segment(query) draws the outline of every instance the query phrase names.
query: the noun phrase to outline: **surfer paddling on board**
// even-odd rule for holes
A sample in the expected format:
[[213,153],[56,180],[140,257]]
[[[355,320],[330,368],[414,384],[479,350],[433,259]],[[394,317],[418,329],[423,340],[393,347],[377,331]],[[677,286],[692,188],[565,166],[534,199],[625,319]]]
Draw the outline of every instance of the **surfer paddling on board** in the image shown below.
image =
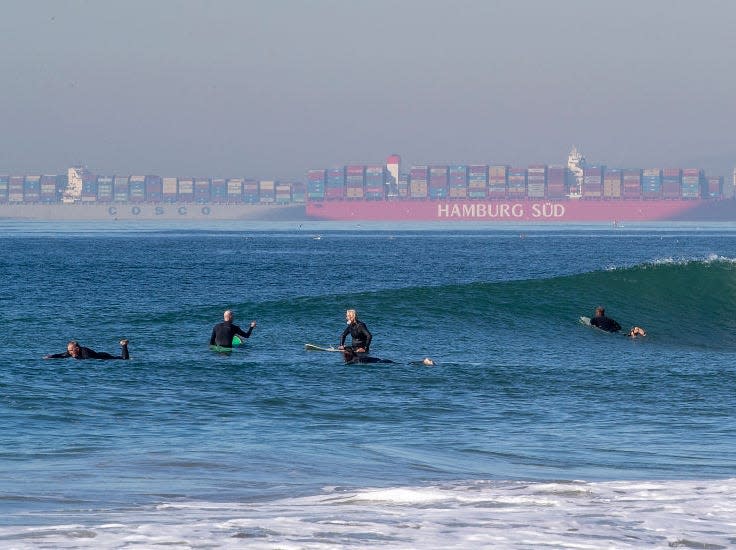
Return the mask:
[[[595,316],[590,319],[590,325],[598,328],[607,332],[617,332],[621,330],[620,324],[614,320],[606,316],[604,307],[598,306],[595,311]],[[646,331],[641,327],[634,325],[626,335],[629,337],[634,338],[646,336]]]
[[372,339],[372,335],[363,322],[359,320],[355,309],[348,309],[346,312],[346,318],[347,326],[341,335],[340,344],[338,349],[343,350],[347,335],[350,334],[352,341],[352,349],[356,354],[365,353],[369,353],[369,349]]
[[394,361],[369,356],[366,354],[357,354],[351,346],[345,346],[342,348],[343,358],[346,364],[355,364],[378,363],[394,363]]
[[67,345],[67,352],[46,355],[43,359],[50,359],[73,358],[78,360],[87,359],[119,359],[128,360],[129,356],[127,339],[123,339],[119,343],[121,347],[121,355],[117,356],[104,352],[98,352],[86,347],[80,346],[78,342],[74,340],[69,341]]
[[606,316],[604,307],[598,306],[595,311],[595,316],[590,319],[590,324],[598,328],[607,332],[617,332],[621,330],[621,325],[613,319]]
[[226,310],[223,315],[224,320],[213,327],[209,345],[215,345],[224,348],[232,348],[233,341],[233,337],[237,335],[245,338],[249,338],[253,329],[257,325],[256,321],[252,321],[247,332],[243,331],[239,326],[233,323],[233,312],[230,310]]

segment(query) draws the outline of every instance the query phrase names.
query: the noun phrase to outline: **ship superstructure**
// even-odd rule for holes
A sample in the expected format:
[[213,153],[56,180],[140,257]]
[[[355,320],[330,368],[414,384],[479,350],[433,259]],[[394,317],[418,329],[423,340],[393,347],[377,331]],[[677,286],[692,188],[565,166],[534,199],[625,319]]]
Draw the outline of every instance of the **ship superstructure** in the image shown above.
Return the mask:
[[85,179],[89,180],[91,175],[88,169],[83,166],[75,166],[69,168],[67,172],[67,184],[62,194],[62,202],[66,204],[73,204],[81,201],[84,184]]
[[573,146],[568,156],[567,169],[572,179],[569,196],[572,198],[579,198],[582,196],[585,173],[586,161],[585,157],[578,150],[576,146]]

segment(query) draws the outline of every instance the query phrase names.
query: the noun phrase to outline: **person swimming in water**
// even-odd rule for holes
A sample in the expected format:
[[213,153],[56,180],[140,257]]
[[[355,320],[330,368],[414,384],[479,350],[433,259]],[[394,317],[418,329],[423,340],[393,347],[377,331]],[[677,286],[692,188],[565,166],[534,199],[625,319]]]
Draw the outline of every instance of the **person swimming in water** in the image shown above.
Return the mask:
[[633,338],[642,337],[647,335],[646,331],[641,327],[637,326],[633,326],[630,330],[627,335],[628,337]]
[[117,356],[104,352],[98,352],[89,348],[82,346],[75,340],[70,340],[67,345],[67,352],[45,355],[43,359],[56,359],[71,358],[79,360],[88,359],[101,359],[105,360],[114,359],[119,359],[128,360],[129,356],[127,339],[124,339],[119,342],[121,347],[121,355]]

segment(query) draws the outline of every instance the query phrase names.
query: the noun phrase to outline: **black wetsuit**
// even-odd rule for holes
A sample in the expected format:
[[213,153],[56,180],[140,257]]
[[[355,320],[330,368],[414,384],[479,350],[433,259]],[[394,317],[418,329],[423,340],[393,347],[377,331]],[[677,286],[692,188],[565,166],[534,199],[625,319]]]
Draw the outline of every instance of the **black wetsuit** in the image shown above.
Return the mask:
[[352,364],[375,363],[394,363],[394,361],[386,359],[382,359],[361,354],[357,354],[350,360],[345,362],[348,364]]
[[594,316],[590,321],[591,325],[608,332],[616,332],[622,329],[621,328],[620,324],[614,320],[604,315]]
[[362,348],[368,353],[370,344],[372,339],[372,336],[370,332],[362,321],[357,320],[347,326],[341,335],[340,346],[344,346],[347,335],[350,334],[352,339],[352,348],[356,350]]
[[[122,359],[126,360],[129,359],[129,352],[128,352],[127,344],[121,346],[122,356],[117,356],[104,352],[98,352],[89,348],[80,346],[80,354],[73,359],[101,359],[105,360],[110,359]],[[67,351],[66,352],[48,355],[44,358],[50,359],[69,358],[73,356]]]
[[245,333],[239,326],[228,321],[224,321],[214,326],[210,340],[210,345],[215,345],[228,348],[232,347],[233,336],[238,335],[248,339],[253,329],[252,325]]

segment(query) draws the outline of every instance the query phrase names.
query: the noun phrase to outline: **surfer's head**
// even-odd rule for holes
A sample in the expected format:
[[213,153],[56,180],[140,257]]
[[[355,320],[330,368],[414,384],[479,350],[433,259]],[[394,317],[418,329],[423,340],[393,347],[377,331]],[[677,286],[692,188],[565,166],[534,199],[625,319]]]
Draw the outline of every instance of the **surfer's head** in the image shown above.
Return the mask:
[[229,322],[231,322],[233,319],[233,312],[230,310],[226,310],[223,315],[224,319],[224,321]]
[[358,319],[356,310],[354,309],[348,309],[346,312],[346,320],[348,324],[350,324],[354,323]]
[[604,316],[605,314],[605,308],[602,306],[598,306],[595,310],[595,315],[598,316]]
[[77,341],[73,340],[72,340],[68,342],[67,347],[67,351],[70,355],[71,357],[75,358],[79,356],[81,352],[81,351],[80,347]]

